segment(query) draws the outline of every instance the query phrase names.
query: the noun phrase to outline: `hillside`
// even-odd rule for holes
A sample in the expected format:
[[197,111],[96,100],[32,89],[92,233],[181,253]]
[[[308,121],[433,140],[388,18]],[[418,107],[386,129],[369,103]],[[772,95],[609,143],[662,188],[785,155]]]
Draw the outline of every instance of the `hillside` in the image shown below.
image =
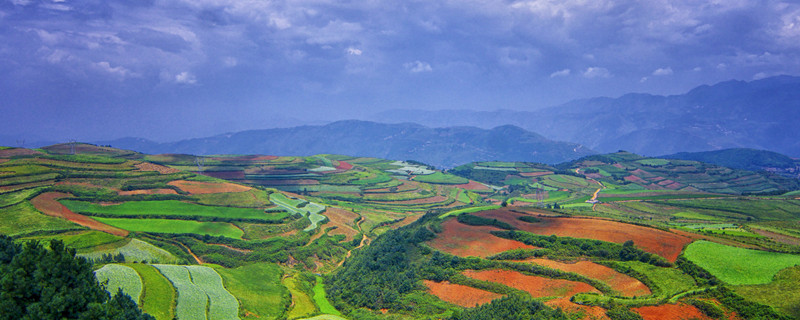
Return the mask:
[[800,156],[800,143],[794,137],[800,136],[800,125],[794,120],[800,118],[800,77],[780,76],[750,82],[728,81],[709,86],[700,86],[684,94],[665,96],[645,94],[629,94],[616,98],[601,97],[574,101],[561,105],[534,111],[516,111],[508,110],[486,111],[453,110],[439,111],[397,110],[380,113],[369,119],[384,122],[412,122],[433,126],[472,125],[486,128],[504,124],[516,125],[539,133],[550,139],[573,142],[601,152],[612,152],[621,149],[652,156],[682,152],[717,150],[727,148],[749,148],[769,150],[794,156]]
[[133,149],[152,154],[162,153],[215,154],[277,154],[307,156],[317,154],[341,154],[389,159],[415,160],[441,168],[445,168],[473,161],[486,161],[499,159],[553,163],[557,163],[594,153],[588,149],[576,144],[551,141],[537,134],[512,126],[501,126],[488,130],[470,127],[431,128],[414,124],[385,124],[361,121],[341,121],[322,126],[304,126],[291,128],[248,131],[168,143],[155,143],[140,139],[123,139],[97,143],[127,149]]
[[663,156],[659,158],[672,159],[693,160],[731,168],[754,171],[766,171],[793,178],[800,178],[800,161],[778,153],[762,150],[737,148],[714,151],[698,152],[692,153],[688,152],[684,152]]

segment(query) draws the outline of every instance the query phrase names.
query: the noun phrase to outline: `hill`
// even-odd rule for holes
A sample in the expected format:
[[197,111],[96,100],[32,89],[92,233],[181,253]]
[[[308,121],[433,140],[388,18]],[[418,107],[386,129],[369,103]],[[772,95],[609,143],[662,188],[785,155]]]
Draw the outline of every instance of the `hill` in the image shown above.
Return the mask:
[[303,126],[291,128],[246,131],[204,138],[186,140],[169,143],[157,143],[139,139],[127,139],[99,142],[100,144],[133,149],[147,153],[232,154],[274,154],[307,156],[317,154],[342,154],[390,159],[415,160],[439,167],[449,167],[473,161],[486,161],[499,159],[551,163],[557,163],[594,153],[588,149],[576,144],[551,141],[535,133],[513,126],[501,126],[489,130],[470,127],[431,128],[415,124],[385,124],[362,121],[340,121],[322,126]]
[[766,171],[776,173],[787,177],[800,178],[800,161],[778,153],[770,151],[740,148],[722,150],[690,153],[691,152],[683,152],[675,154],[662,156],[659,158],[672,159],[692,160],[738,169],[757,171]]
[[621,149],[652,156],[682,152],[704,151],[731,148],[751,148],[768,150],[800,157],[800,143],[794,137],[800,136],[800,125],[794,120],[800,118],[800,77],[778,76],[749,82],[741,81],[728,81],[709,86],[700,86],[684,94],[668,96],[644,94],[629,94],[616,98],[601,97],[574,101],[561,105],[534,111],[517,111],[507,110],[489,111],[449,110],[440,111],[396,110],[374,115],[371,120],[390,122],[408,121],[434,126],[471,125],[486,127],[509,124],[535,131],[550,139],[574,142],[602,152],[611,152]]

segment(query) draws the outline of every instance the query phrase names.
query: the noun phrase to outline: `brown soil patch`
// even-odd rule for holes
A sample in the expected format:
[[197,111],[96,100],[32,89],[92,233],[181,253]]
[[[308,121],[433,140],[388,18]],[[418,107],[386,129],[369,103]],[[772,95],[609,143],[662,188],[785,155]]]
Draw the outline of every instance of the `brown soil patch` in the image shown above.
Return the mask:
[[648,306],[636,308],[632,308],[632,310],[638,313],[646,320],[678,320],[689,319],[712,320],[694,306],[682,303],[677,304],[665,304],[657,306]]
[[8,158],[16,156],[36,155],[40,155],[44,153],[35,150],[20,148],[11,148],[13,149],[8,149],[0,150],[0,158]]
[[467,270],[463,272],[464,275],[474,279],[499,283],[514,288],[528,292],[533,298],[548,297],[570,297],[578,293],[588,292],[601,293],[596,289],[587,283],[557,279],[553,279],[537,276],[529,276],[516,271],[496,269],[494,270],[483,270],[481,271]]
[[69,221],[92,229],[109,233],[115,235],[124,237],[128,235],[128,231],[101,223],[89,217],[74,213],[65,206],[57,201],[57,199],[68,197],[70,197],[69,194],[54,192],[46,192],[32,199],[31,202],[36,209],[47,215],[65,219]]
[[566,298],[557,298],[559,299],[554,299],[547,302],[545,304],[553,308],[561,308],[565,313],[572,314],[581,313],[584,315],[583,320],[609,320],[608,316],[606,316],[606,309],[596,306],[589,306],[581,305],[574,303],[570,301]]
[[353,165],[347,162],[343,161],[338,161],[338,166],[337,164],[336,169],[341,170],[349,170],[353,168]]
[[202,171],[204,172],[199,172],[200,174],[220,179],[231,180],[236,180],[245,179],[245,171]]
[[645,185],[649,184],[649,182],[639,177],[634,175],[632,175],[624,177],[624,180],[639,184],[645,184]]
[[454,185],[452,186],[468,190],[474,190],[485,191],[490,190],[490,188],[478,182],[471,180],[469,180],[469,182],[465,184]]
[[551,268],[582,275],[605,283],[615,290],[626,296],[642,296],[651,294],[651,290],[640,281],[627,275],[618,272],[605,266],[594,263],[590,261],[580,261],[573,263],[565,263],[552,260],[538,259],[529,259],[525,262],[531,262]]
[[442,223],[443,231],[436,236],[438,237],[428,243],[430,246],[438,250],[458,256],[464,257],[469,256],[487,257],[505,251],[522,248],[527,249],[536,249],[536,247],[528,245],[518,241],[500,238],[490,234],[489,232],[502,229],[489,226],[470,226],[459,222],[455,219],[450,219]]
[[328,206],[323,214],[330,220],[322,226],[322,230],[335,226],[336,228],[327,233],[331,235],[345,235],[345,241],[352,241],[354,237],[359,233],[354,227],[355,221],[359,216],[358,214],[344,209],[332,207]]
[[219,183],[205,182],[181,180],[168,182],[168,185],[176,186],[182,190],[190,193],[191,194],[203,194],[220,193],[243,192],[251,190],[251,188],[246,186],[230,183]]
[[418,214],[416,215],[412,215],[408,216],[401,221],[391,225],[394,228],[398,228],[409,225],[414,222],[420,218],[425,214]]
[[522,172],[518,174],[524,177],[535,177],[539,176],[550,175],[554,173],[555,172],[549,171],[540,171],[536,172]]
[[133,165],[140,171],[155,171],[161,174],[169,174],[176,173],[180,172],[180,170],[161,165],[151,163],[147,162],[143,162]]
[[673,233],[657,229],[608,220],[584,218],[572,218],[538,217],[542,222],[534,223],[528,223],[516,219],[523,214],[504,209],[497,209],[481,212],[475,214],[483,217],[492,218],[507,222],[518,229],[542,235],[552,235],[594,239],[618,243],[623,243],[629,240],[633,240],[635,245],[642,250],[659,255],[674,263],[684,246],[690,243],[692,239]]
[[750,232],[751,231],[755,233],[769,238],[777,242],[792,245],[796,245],[800,246],[800,239],[793,237],[773,232],[765,230],[754,228],[750,228]]
[[462,285],[450,283],[446,281],[442,282],[436,282],[428,280],[423,280],[423,283],[429,288],[429,292],[444,301],[464,307],[474,307],[479,305],[488,303],[495,299],[501,298],[502,295]]
[[170,189],[143,189],[141,190],[119,191],[118,194],[121,195],[140,195],[147,194],[145,195],[162,194],[177,194],[176,190]]

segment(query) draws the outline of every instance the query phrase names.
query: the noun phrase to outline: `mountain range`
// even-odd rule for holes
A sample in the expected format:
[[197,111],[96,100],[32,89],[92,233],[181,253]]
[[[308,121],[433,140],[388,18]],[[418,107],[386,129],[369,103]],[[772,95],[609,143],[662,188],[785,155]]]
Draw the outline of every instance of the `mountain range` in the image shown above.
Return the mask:
[[800,98],[800,77],[778,76],[749,82],[741,81],[727,81],[710,86],[706,85],[695,88],[684,94],[666,96],[634,93],[615,98],[601,97],[574,101],[561,105],[533,111],[498,110],[494,111],[449,110],[431,111],[398,109],[375,114],[370,120],[382,122],[412,122],[432,126],[467,125],[488,128],[506,124],[514,125],[541,134],[549,139],[578,143],[600,152],[613,152],[621,149],[649,156],[686,152],[717,150],[729,148],[749,148],[769,150],[794,156],[800,156]]
[[540,162],[552,164],[578,158],[595,152],[578,144],[552,141],[532,132],[510,125],[500,126],[490,129],[462,126],[457,127],[433,128],[411,123],[389,124],[352,120],[346,120],[319,126],[302,126],[298,127],[247,131],[167,143],[160,143],[138,138],[128,138],[96,143],[148,153],[185,153],[202,155],[215,154],[261,154],[306,156],[317,154],[344,154],[348,155],[419,161],[441,168],[447,168],[469,162],[494,160]]

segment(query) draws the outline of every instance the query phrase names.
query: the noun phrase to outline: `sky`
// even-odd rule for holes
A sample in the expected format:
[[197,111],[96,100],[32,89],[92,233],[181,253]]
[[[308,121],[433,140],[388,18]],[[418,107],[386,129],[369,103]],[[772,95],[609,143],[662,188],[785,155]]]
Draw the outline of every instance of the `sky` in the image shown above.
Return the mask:
[[672,1],[542,0],[519,1],[435,0],[416,1],[238,0],[0,0],[0,136],[8,138],[93,141],[129,137],[166,141],[251,129],[278,127],[362,117],[389,109],[414,109],[529,110],[561,104],[574,99],[602,96],[616,97],[627,93],[680,94],[700,85],[735,79],[748,81],[781,74],[800,75],[800,3],[785,1],[713,0]]

